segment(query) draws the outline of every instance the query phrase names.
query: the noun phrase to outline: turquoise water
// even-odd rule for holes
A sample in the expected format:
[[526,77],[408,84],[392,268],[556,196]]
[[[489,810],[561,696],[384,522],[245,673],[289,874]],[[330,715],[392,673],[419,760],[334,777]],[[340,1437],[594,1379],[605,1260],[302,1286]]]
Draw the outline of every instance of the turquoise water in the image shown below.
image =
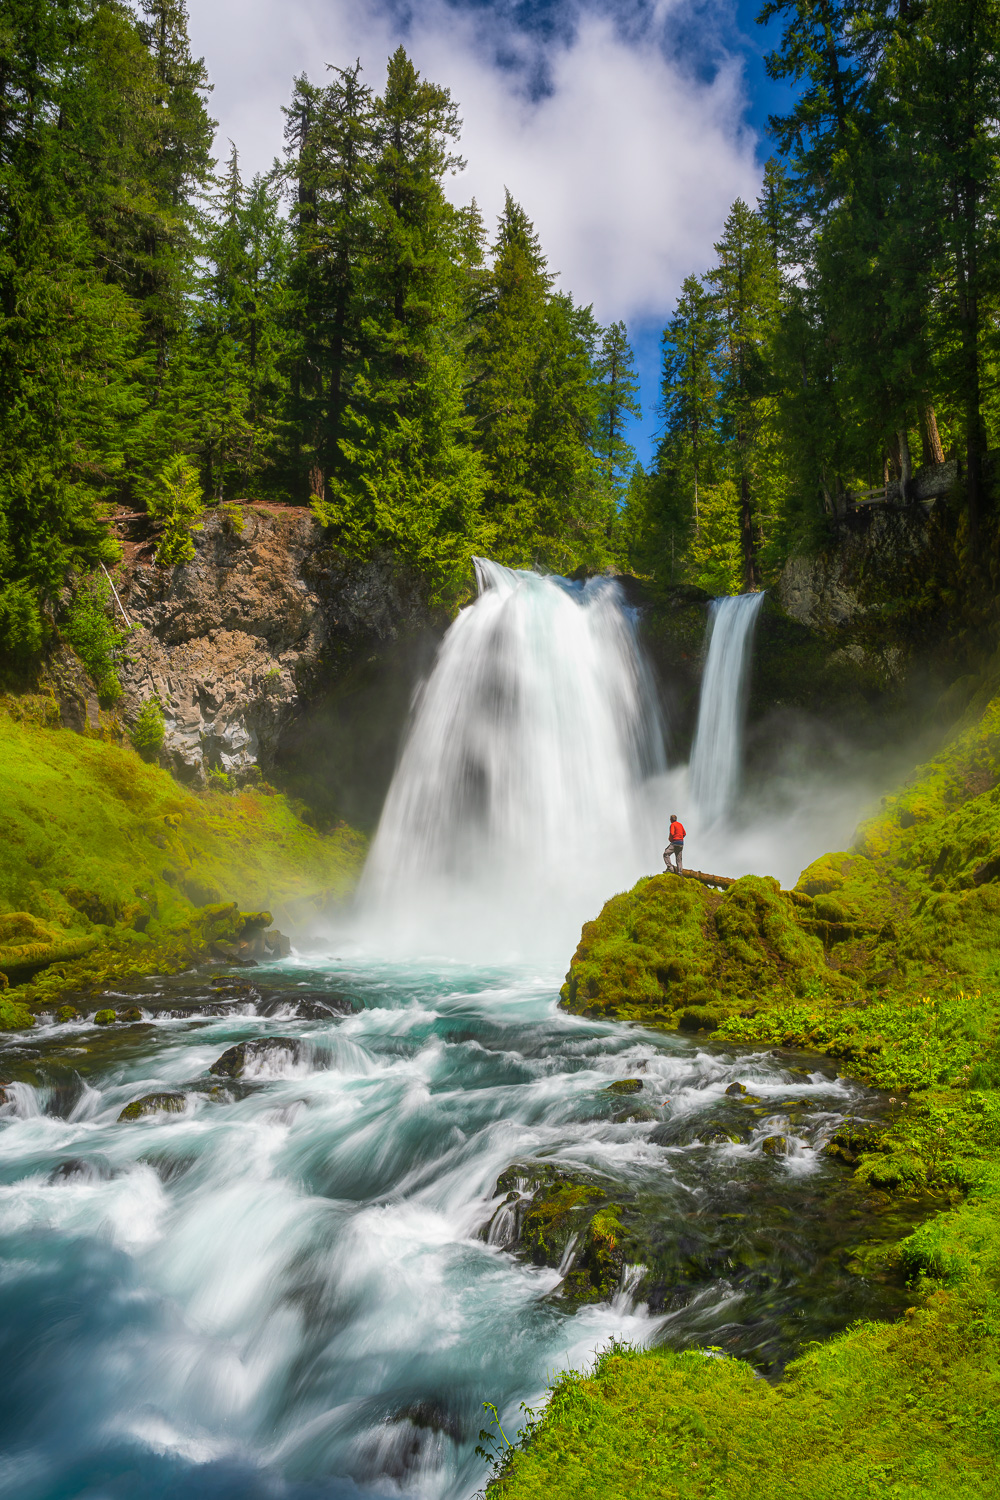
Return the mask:
[[[0,1076],[12,1081],[0,1117],[0,1334],[6,1393],[0,1408],[0,1494],[31,1500],[191,1497],[195,1500],[280,1500],[366,1496],[471,1497],[486,1478],[475,1448],[484,1401],[494,1401],[516,1429],[519,1403],[537,1401],[559,1369],[582,1366],[612,1336],[647,1344],[720,1348],[775,1370],[799,1344],[865,1314],[892,1311],[894,1294],[845,1272],[851,1234],[842,1176],[821,1148],[845,1113],[870,1114],[878,1102],[815,1059],[729,1053],[696,1040],[574,1018],[557,1010],[555,978],[542,972],[381,965],[360,960],[314,968],[293,961],[222,987],[210,976],[151,982],[104,1004],[138,1004],[154,1024],[49,1026],[4,1041]],[[484,1235],[497,1206],[496,1179],[512,1163],[541,1158],[606,1179],[645,1214],[644,1264],[628,1267],[614,1302],[574,1310],[558,1297],[559,1271],[530,1265]],[[269,1035],[295,1040],[243,1080],[215,1078],[207,1069],[233,1043]],[[741,1143],[703,1144],[708,1124],[735,1108],[723,1092],[738,1079],[762,1101],[747,1112]],[[614,1078],[641,1076],[653,1120],[622,1122],[604,1089]],[[163,1088],[186,1094],[185,1112],[117,1123],[126,1103]],[[777,1129],[790,1135],[790,1155],[768,1158],[761,1142]]]

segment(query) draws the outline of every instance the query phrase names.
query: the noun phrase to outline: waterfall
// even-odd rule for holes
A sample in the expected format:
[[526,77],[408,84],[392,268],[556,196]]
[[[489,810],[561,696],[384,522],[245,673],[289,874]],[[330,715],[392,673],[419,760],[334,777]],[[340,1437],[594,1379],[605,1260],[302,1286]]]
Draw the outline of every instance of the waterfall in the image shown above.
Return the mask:
[[665,769],[662,727],[653,683],[637,642],[634,621],[614,580],[600,577],[577,584],[476,559],[479,599],[460,613],[443,640],[432,674],[422,689],[359,890],[361,919],[385,941],[429,951],[489,953],[502,956],[571,951],[581,920],[656,864],[663,831],[643,815],[643,787]]
[[738,789],[741,767],[742,738],[754,627],[764,593],[751,593],[712,601],[708,653],[702,683],[697,726],[691,756],[690,779],[691,794],[701,825],[706,828],[719,821],[730,809]]

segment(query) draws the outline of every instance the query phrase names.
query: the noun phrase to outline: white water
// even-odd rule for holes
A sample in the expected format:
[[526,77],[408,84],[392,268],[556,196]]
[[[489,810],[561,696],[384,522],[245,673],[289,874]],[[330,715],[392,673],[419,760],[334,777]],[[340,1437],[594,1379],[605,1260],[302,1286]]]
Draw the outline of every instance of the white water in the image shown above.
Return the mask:
[[709,829],[732,810],[740,782],[744,720],[754,626],[764,596],[760,592],[713,600],[708,651],[704,672],[697,725],[690,762],[690,792],[703,831]]
[[[0,1077],[20,1076],[0,1109],[0,1321],[8,1386],[0,1405],[0,1496],[5,1500],[172,1500],[392,1500],[470,1500],[486,1476],[473,1451],[485,1401],[516,1431],[521,1401],[538,1401],[557,1370],[583,1364],[612,1336],[768,1359],[874,1308],[862,1277],[804,1292],[801,1278],[831,1234],[808,1181],[835,1175],[821,1148],[843,1114],[863,1104],[859,1089],[770,1054],[736,1057],[688,1038],[570,1016],[556,1009],[557,986],[582,925],[613,891],[660,867],[666,816],[676,802],[701,866],[736,874],[749,867],[793,877],[804,858],[833,846],[821,807],[804,826],[795,799],[764,828],[709,816],[687,792],[688,768],[666,769],[655,696],[616,584],[596,579],[581,587],[480,563],[483,596],[451,628],[420,700],[367,869],[350,965],[328,955],[311,970],[291,959],[222,1014],[206,984],[191,978],[186,1011],[171,1017],[172,981],[140,997],[159,1024],[99,1030],[83,1023],[0,1040]],[[518,1223],[496,1181],[510,1167],[538,1160],[606,1181],[616,1201],[642,1201],[651,1232],[626,1263],[612,1300],[575,1309],[555,1295],[561,1270],[510,1254]],[[294,1038],[235,1084],[212,1077],[209,1064],[236,1041],[267,1035]],[[715,670],[723,609],[713,628],[702,716],[713,723],[742,692],[741,672]],[[163,1088],[186,1092],[186,1110],[120,1125],[123,1104]],[[639,1119],[603,1090],[623,1076],[643,1079]],[[537,966],[488,971],[484,959],[541,953]],[[739,1079],[765,1107],[741,1112],[724,1091]],[[434,963],[384,961],[391,948],[448,955]],[[770,1159],[763,1140],[785,1134],[787,1154]],[[738,764],[738,711],[726,744]],[[357,1013],[330,1015],[347,995]]]
[[518,959],[541,952],[560,958],[573,948],[583,914],[596,911],[607,896],[656,866],[663,843],[661,829],[650,820],[644,792],[650,779],[665,772],[663,736],[655,692],[617,583],[604,577],[576,585],[478,560],[480,598],[460,614],[444,639],[434,671],[423,690],[371,851],[361,891],[363,928],[398,949],[491,959]]

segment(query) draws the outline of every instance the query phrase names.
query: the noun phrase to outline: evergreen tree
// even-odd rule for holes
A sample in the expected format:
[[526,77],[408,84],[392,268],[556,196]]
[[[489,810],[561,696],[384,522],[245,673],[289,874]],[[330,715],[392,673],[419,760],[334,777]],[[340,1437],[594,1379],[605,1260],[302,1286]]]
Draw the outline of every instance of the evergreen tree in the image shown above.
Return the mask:
[[367,253],[357,273],[363,310],[364,365],[355,379],[339,445],[343,461],[342,473],[328,478],[329,499],[314,501],[316,513],[358,551],[377,544],[389,545],[419,565],[429,575],[435,597],[452,596],[462,588],[476,525],[480,488],[479,466],[463,401],[461,356],[454,336],[464,289],[460,272],[462,222],[445,197],[442,179],[459,164],[449,144],[458,134],[457,112],[447,90],[422,79],[401,47],[390,60],[384,94],[374,102],[372,183]]
[[370,249],[375,117],[372,91],[361,82],[361,63],[346,69],[331,69],[333,81],[323,90],[301,77],[295,81],[292,103],[286,110],[286,149],[296,190],[292,214],[294,251],[289,273],[289,345],[286,357],[289,381],[286,430],[290,477],[297,494],[324,499],[328,478],[339,475],[344,465],[341,447],[356,378],[364,365],[366,342],[361,286],[362,268]]
[[192,350],[201,398],[199,446],[205,470],[206,488],[217,500],[229,494],[253,492],[265,483],[265,469],[273,464],[278,414],[286,392],[281,367],[285,344],[283,317],[287,290],[288,241],[275,185],[258,174],[248,187],[241,180],[237,150],[234,146],[213,204],[216,216],[205,235],[206,264],[194,310]]
[[663,361],[661,385],[664,428],[658,463],[661,472],[669,469],[674,500],[689,508],[688,515],[674,517],[675,527],[680,520],[685,540],[689,529],[698,538],[701,524],[700,492],[717,446],[720,391],[718,370],[720,327],[714,299],[696,276],[686,277],[675,312],[663,335]]
[[599,382],[598,407],[595,442],[606,485],[616,507],[620,506],[636,462],[636,455],[625,435],[629,417],[640,418],[641,408],[638,398],[639,385],[634,366],[634,357],[624,322],[615,322],[603,331],[595,367]]
[[531,563],[530,539],[534,533],[536,495],[532,484],[530,439],[536,376],[552,279],[530,220],[508,191],[494,244],[492,273],[484,280],[482,297],[476,312],[477,331],[470,350],[474,361],[470,400],[485,466],[484,514],[496,554],[512,562]]
[[719,360],[721,376],[721,410],[723,429],[732,440],[732,463],[740,500],[740,539],[745,587],[753,589],[760,585],[761,509],[767,494],[757,483],[764,477],[762,460],[767,446],[765,429],[774,388],[772,353],[779,306],[779,276],[763,220],[741,200],[737,200],[725,222],[723,238],[714,246],[720,262],[708,277],[717,300],[720,327]]

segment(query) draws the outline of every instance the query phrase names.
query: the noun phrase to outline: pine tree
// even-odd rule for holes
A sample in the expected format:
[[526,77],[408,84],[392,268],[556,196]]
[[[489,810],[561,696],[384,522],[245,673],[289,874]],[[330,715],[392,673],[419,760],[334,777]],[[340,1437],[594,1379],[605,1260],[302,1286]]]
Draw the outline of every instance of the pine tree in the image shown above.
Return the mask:
[[768,398],[774,394],[772,354],[779,304],[779,278],[764,222],[741,200],[737,200],[725,222],[723,238],[714,246],[720,262],[708,277],[716,297],[720,324],[721,415],[724,433],[731,439],[733,468],[740,498],[739,528],[745,587],[753,589],[761,583],[759,556],[761,507],[765,495],[757,487],[762,475],[765,423],[770,413]]
[[372,171],[367,253],[358,268],[357,285],[363,311],[364,363],[354,381],[339,448],[344,462],[340,473],[328,479],[329,498],[314,500],[315,513],[358,551],[385,544],[417,564],[429,578],[433,598],[453,597],[468,585],[468,560],[476,528],[480,486],[478,459],[471,445],[471,426],[464,409],[460,350],[454,341],[465,289],[460,271],[462,222],[445,197],[442,180],[458,163],[450,145],[458,133],[457,111],[447,90],[422,79],[401,47],[390,60],[384,94],[374,102]]
[[492,251],[494,259],[491,275],[484,280],[482,297],[476,312],[476,334],[472,344],[473,374],[470,399],[486,473],[483,510],[497,555],[507,561],[531,564],[533,557],[536,494],[532,484],[530,435],[534,404],[535,382],[552,279],[530,220],[508,191]]
[[625,490],[635,466],[636,456],[625,435],[629,416],[637,419],[642,415],[638,397],[639,385],[634,366],[634,357],[624,322],[616,322],[608,326],[603,332],[595,366],[599,387],[595,445],[601,464],[606,485],[617,509],[622,504]]
[[292,216],[294,252],[289,271],[289,344],[286,357],[289,385],[285,425],[290,480],[297,494],[324,499],[328,480],[342,474],[344,460],[340,445],[346,433],[354,383],[365,361],[367,347],[361,286],[362,266],[370,252],[374,160],[374,102],[371,90],[362,83],[359,62],[349,69],[331,69],[333,81],[322,90],[303,77],[296,79],[291,106],[286,109],[286,152],[296,191]]

